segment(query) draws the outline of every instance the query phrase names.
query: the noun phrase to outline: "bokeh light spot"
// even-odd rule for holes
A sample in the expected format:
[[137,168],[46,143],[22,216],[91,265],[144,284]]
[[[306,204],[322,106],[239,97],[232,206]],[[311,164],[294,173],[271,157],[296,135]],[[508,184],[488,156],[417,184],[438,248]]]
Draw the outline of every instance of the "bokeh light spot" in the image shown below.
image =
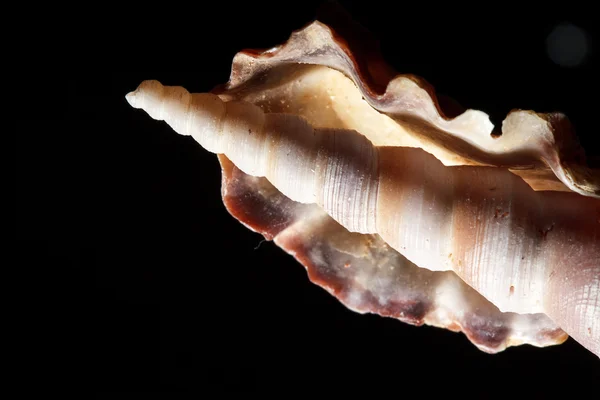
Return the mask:
[[576,67],[582,64],[585,60],[589,52],[589,42],[586,34],[581,28],[570,23],[562,23],[557,25],[547,37],[546,43],[548,55],[551,60],[558,65],[564,67]]

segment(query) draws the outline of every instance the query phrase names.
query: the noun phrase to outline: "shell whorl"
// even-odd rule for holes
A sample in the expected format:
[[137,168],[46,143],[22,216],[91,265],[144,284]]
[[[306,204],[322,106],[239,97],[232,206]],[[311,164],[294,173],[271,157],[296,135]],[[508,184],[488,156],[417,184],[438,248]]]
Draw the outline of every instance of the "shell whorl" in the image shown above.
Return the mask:
[[127,99],[133,107],[145,109],[152,118],[165,121],[178,133],[191,136],[205,149],[214,153],[225,154],[244,172],[253,176],[265,177],[286,196],[300,203],[314,203],[321,206],[338,222],[351,231],[362,233],[376,233],[375,212],[378,187],[378,151],[367,138],[355,131],[327,129],[314,129],[302,117],[286,114],[266,114],[258,107],[250,103],[239,101],[223,102],[218,96],[206,93],[190,94],[186,89],[176,86],[162,86],[158,81],[144,81],[136,91],[128,94]]

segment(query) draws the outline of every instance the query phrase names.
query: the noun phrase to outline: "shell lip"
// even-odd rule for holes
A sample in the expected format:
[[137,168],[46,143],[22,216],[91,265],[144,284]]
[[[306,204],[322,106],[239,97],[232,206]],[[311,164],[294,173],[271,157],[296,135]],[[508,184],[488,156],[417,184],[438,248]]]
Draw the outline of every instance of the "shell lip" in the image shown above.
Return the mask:
[[[464,108],[453,99],[437,93],[432,85],[424,79],[413,74],[400,74],[384,61],[378,42],[372,35],[341,12],[343,17],[336,19],[330,17],[331,25],[316,19],[294,31],[284,43],[267,49],[244,49],[234,56],[229,81],[215,87],[211,92],[220,95],[232,94],[243,90],[255,80],[265,76],[271,69],[288,64],[306,64],[321,65],[337,70],[354,82],[366,102],[377,111],[399,121],[418,119],[421,123],[432,124],[431,118],[436,120],[442,135],[428,140],[438,140],[456,143],[452,151],[473,165],[482,165],[521,170],[533,168],[550,170],[567,190],[589,197],[600,198],[600,171],[587,164],[587,157],[568,118],[562,112],[538,113],[532,110],[511,109],[500,126],[494,126],[485,112]],[[434,108],[428,119],[418,115],[411,115],[411,110],[402,109],[400,95],[402,90],[420,91],[422,97]],[[512,141],[522,142],[525,135],[529,136],[532,122],[542,127],[522,150],[517,148],[513,153],[502,153],[502,148]],[[456,129],[460,130],[463,122],[476,118],[480,126],[467,137],[463,137],[456,133]],[[480,135],[492,136],[494,149],[486,148],[485,141]],[[334,14],[339,17],[339,9]]]

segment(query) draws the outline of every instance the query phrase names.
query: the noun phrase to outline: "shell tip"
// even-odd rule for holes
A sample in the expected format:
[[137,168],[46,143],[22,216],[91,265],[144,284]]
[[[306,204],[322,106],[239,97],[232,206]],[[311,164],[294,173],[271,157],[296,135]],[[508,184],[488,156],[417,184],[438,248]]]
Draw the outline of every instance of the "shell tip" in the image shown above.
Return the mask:
[[127,101],[132,107],[137,108],[136,106],[137,104],[137,100],[136,91],[132,91],[132,92],[127,93],[125,97]]

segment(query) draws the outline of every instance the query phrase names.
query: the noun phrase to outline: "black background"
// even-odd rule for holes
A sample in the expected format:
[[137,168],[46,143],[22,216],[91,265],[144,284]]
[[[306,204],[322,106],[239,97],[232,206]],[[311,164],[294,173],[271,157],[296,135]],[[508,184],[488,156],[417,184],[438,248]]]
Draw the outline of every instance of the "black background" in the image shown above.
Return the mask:
[[[353,313],[320,288],[310,283],[303,268],[285,253],[229,216],[220,199],[220,171],[216,157],[125,102],[124,95],[146,79],[157,79],[167,85],[181,85],[193,92],[207,91],[228,80],[233,55],[244,48],[267,48],[281,43],[314,18],[320,2],[286,3],[249,3],[184,4],[166,2],[152,6],[146,3],[135,9],[98,4],[81,9],[48,9],[52,15],[38,31],[35,51],[30,52],[26,83],[33,86],[26,98],[25,130],[16,135],[16,229],[18,257],[26,268],[34,265],[42,278],[56,283],[41,285],[50,293],[34,305],[39,363],[60,376],[52,384],[67,388],[86,381],[86,388],[95,393],[258,390],[288,394],[299,389],[353,390],[359,387],[390,391],[400,397],[407,388],[425,394],[435,390],[471,397],[520,394],[519,384],[536,394],[553,393],[558,389],[596,393],[600,374],[599,360],[571,339],[562,345],[544,349],[522,346],[492,356],[478,351],[463,335],[431,327],[412,327],[391,319]],[[558,7],[530,10],[479,3],[464,7],[393,3],[370,1],[357,4],[341,2],[354,18],[380,39],[384,56],[398,71],[420,75],[465,106],[486,111],[497,126],[512,108],[565,112],[570,117],[586,149],[596,154],[597,110],[598,20],[590,9]],[[553,26],[563,21],[575,23],[588,33],[592,46],[587,62],[576,68],[563,68],[551,63],[544,43]]]

